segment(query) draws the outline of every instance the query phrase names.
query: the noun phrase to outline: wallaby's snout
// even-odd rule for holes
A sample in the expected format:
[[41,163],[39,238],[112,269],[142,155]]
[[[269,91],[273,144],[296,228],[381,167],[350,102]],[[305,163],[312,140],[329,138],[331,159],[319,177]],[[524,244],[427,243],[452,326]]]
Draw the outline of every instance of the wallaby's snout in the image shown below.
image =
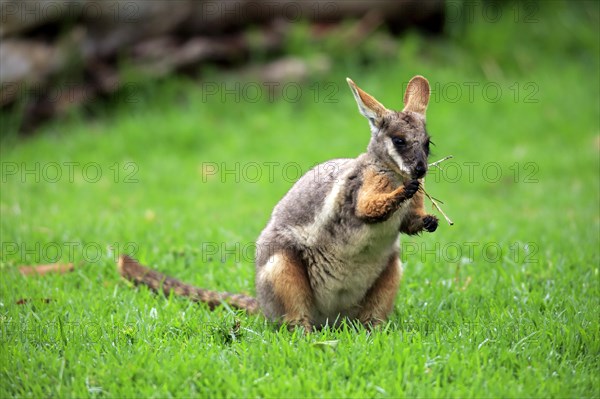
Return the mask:
[[413,179],[421,179],[426,175],[428,168],[429,138],[424,135],[425,139],[423,143],[423,138],[416,140],[410,148],[404,151],[398,151],[403,163],[404,168],[405,166],[405,177]]
[[427,163],[426,162],[419,160],[414,170],[413,174],[413,178],[418,179],[423,178],[425,175],[427,171]]
[[424,178],[428,170],[428,165],[429,147],[430,141],[429,136],[425,134],[425,142],[415,142],[415,154],[414,158],[415,162],[412,171],[412,179],[419,179]]

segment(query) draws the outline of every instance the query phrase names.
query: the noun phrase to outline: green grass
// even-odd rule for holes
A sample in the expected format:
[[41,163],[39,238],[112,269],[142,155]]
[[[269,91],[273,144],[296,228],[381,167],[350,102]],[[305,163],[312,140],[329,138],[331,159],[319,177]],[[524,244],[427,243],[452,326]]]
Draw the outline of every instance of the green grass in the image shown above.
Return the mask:
[[[396,54],[363,64],[360,58],[334,54],[336,68],[303,84],[300,101],[222,101],[219,94],[207,97],[199,83],[182,77],[136,86],[135,103],[95,104],[93,119],[79,112],[41,127],[36,135],[2,144],[0,330],[0,396],[223,397],[600,397],[599,250],[600,240],[598,6],[588,4],[585,12],[556,3],[554,8],[539,10],[537,23],[517,24],[506,18],[495,24],[476,22],[454,29],[450,38],[425,39],[411,33],[398,40]],[[301,336],[256,318],[221,308],[213,312],[180,298],[156,296],[144,288],[135,289],[117,276],[114,252],[130,252],[143,262],[196,285],[235,292],[253,292],[252,245],[278,202],[300,170],[331,158],[355,156],[364,150],[369,138],[367,123],[359,114],[344,80],[347,75],[389,107],[400,108],[403,84],[414,74],[424,74],[437,89],[428,108],[428,128],[436,144],[432,161],[452,153],[457,163],[446,163],[445,172],[431,171],[427,191],[445,201],[444,208],[457,224],[451,227],[442,222],[434,234],[402,238],[405,275],[389,324],[371,334],[353,326]],[[18,265],[55,262],[75,262],[75,273],[25,278],[18,273]],[[501,87],[502,95],[494,102],[483,94],[482,87]],[[235,82],[210,75],[209,81],[233,86]],[[297,47],[291,51],[315,54],[320,49]],[[451,89],[457,85],[464,91],[455,102]],[[469,84],[476,84],[472,101],[466,91]],[[334,102],[323,101],[334,87]],[[63,175],[54,181],[57,163]],[[254,180],[257,165],[263,175]],[[71,179],[68,162],[75,162]],[[96,183],[95,170],[103,173]]]

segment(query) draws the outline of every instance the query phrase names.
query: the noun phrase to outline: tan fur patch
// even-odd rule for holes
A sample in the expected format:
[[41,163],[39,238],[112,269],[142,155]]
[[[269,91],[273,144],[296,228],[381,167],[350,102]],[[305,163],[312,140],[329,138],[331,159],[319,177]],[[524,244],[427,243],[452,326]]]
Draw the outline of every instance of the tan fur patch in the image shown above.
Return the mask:
[[310,322],[309,317],[312,300],[312,293],[306,271],[299,259],[288,253],[279,253],[271,259],[279,263],[271,269],[271,273],[268,277],[272,284],[275,295],[280,300],[285,311],[284,320],[292,325],[302,325],[306,328],[310,328]]
[[369,290],[361,304],[361,311],[359,314],[359,320],[364,323],[370,323],[374,325],[386,320],[389,314],[392,310],[395,299],[399,286],[402,274],[402,268],[396,252],[389,260],[387,266]]
[[369,168],[363,175],[363,182],[357,197],[357,204],[356,208],[357,216],[361,217],[378,219],[386,217],[396,209],[402,197],[402,195],[405,187],[401,186],[395,189],[387,177],[376,173],[376,172]]

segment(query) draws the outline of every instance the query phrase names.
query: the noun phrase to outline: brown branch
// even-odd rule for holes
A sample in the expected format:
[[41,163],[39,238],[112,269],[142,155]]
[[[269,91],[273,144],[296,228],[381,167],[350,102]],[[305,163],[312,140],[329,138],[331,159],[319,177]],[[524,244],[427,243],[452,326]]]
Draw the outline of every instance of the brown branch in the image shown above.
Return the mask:
[[257,313],[259,310],[258,302],[255,298],[241,294],[233,294],[226,292],[220,292],[208,290],[188,284],[142,265],[132,258],[126,255],[120,255],[117,267],[121,276],[137,285],[145,285],[155,292],[162,292],[166,297],[171,293],[176,295],[186,297],[193,301],[206,303],[212,309],[224,303],[236,308],[245,310],[249,313]]

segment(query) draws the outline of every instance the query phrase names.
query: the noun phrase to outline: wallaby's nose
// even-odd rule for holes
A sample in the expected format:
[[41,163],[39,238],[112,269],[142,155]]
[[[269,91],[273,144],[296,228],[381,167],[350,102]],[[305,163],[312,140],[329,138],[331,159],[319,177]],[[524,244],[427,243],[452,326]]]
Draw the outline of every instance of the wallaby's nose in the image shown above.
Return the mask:
[[418,162],[415,168],[415,169],[414,173],[416,178],[422,178],[425,174],[427,170],[424,163],[422,162]]

